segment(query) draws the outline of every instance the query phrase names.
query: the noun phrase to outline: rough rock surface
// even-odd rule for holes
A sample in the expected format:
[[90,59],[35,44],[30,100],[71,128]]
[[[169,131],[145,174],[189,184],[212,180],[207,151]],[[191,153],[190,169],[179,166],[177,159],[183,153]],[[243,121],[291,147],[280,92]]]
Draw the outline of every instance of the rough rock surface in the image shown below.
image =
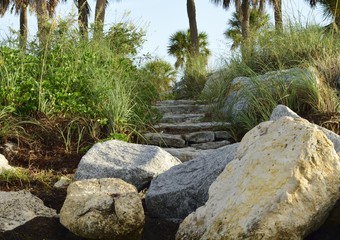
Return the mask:
[[223,170],[228,163],[234,158],[237,148],[239,144],[233,144],[213,151],[211,154],[202,156],[174,167],[153,179],[146,195],[146,206],[149,216],[162,219],[178,222],[182,221],[188,214],[194,211],[208,200],[208,189],[211,184]]
[[[270,120],[274,121],[284,116],[287,116],[295,118],[301,118],[300,116],[293,111],[288,107],[283,105],[277,105],[272,112],[270,119]],[[336,151],[336,152],[340,152],[340,136],[333,132],[323,127],[313,124],[315,126],[325,134],[333,144]]]
[[96,178],[119,178],[137,187],[138,190],[145,188],[154,177],[174,166],[181,163],[181,161],[159,147],[128,143],[116,140],[111,140],[106,142],[96,144],[84,155],[79,164],[75,174],[75,179],[78,180]]
[[270,121],[262,123],[246,134],[242,140],[235,159],[230,163],[212,185],[209,190],[209,199],[206,204],[187,217],[180,226],[176,236],[177,240],[206,239],[288,239],[301,239],[321,225],[330,210],[340,196],[340,160],[328,138],[317,127],[302,119],[295,119],[288,117],[284,117],[274,122]]
[[91,179],[73,182],[68,188],[66,199],[60,213],[60,222],[74,234],[90,239],[99,239],[132,240],[141,239],[144,222],[144,212],[140,198],[135,187],[119,179],[108,178],[104,179]]
[[33,219],[39,217],[43,217],[52,218],[57,216],[56,211],[52,209],[45,206],[44,205],[42,200],[36,197],[26,190],[15,192],[0,192],[0,232],[8,231],[20,226]]
[[256,87],[257,83],[265,83],[270,92],[270,87],[279,83],[282,84],[286,84],[287,86],[293,82],[298,82],[304,79],[318,83],[318,79],[313,69],[291,68],[293,69],[289,69],[278,71],[272,71],[254,78],[244,77],[238,77],[234,79],[231,83],[230,92],[228,93],[226,102],[225,102],[223,112],[228,112],[232,111],[233,115],[237,115],[247,110],[249,103],[248,96],[251,94],[243,94],[244,91],[250,92],[256,96]]
[[183,139],[181,135],[170,134],[162,133],[147,133],[143,134],[143,136],[145,139],[147,144],[159,146],[164,147],[173,147],[178,148],[185,147],[186,143],[184,139]]
[[184,135],[185,140],[190,143],[200,143],[213,142],[215,139],[215,133],[211,131],[202,131],[200,132],[195,132],[189,133]]
[[4,155],[0,154],[0,173],[2,173],[4,171],[10,170],[14,170],[14,168],[8,164],[8,160],[6,159]]

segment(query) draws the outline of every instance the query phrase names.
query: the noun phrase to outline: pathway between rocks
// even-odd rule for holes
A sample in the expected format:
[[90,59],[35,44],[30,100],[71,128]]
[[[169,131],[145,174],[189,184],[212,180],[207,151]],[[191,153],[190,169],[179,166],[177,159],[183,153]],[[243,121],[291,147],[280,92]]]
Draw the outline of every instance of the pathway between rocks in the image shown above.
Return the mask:
[[201,155],[211,153],[213,150],[224,146],[230,144],[231,137],[229,133],[225,130],[229,123],[223,122],[210,122],[204,121],[204,116],[208,109],[208,106],[200,102],[192,100],[166,100],[158,103],[154,106],[159,110],[162,115],[162,117],[159,123],[153,126],[154,132],[145,133],[143,135],[147,144],[160,146],[174,156],[178,157],[182,161],[186,161]]

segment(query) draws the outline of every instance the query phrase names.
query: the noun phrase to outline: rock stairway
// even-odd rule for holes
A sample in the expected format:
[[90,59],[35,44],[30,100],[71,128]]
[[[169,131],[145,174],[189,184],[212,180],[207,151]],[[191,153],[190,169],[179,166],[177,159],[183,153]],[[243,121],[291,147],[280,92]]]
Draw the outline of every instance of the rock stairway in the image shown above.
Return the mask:
[[182,161],[186,161],[196,157],[202,154],[207,154],[217,148],[230,144],[230,134],[225,130],[229,123],[221,122],[210,122],[204,121],[204,116],[208,109],[208,106],[200,102],[192,100],[168,100],[157,103],[155,107],[162,115],[162,117],[159,123],[153,126],[155,132],[151,132],[143,134],[146,144],[155,145],[162,147],[171,154],[177,157]]

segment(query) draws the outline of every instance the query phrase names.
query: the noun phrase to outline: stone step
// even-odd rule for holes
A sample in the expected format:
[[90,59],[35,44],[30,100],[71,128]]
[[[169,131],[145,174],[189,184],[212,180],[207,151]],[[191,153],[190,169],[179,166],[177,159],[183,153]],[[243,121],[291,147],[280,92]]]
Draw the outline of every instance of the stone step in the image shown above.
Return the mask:
[[194,113],[191,113],[187,114],[164,114],[161,120],[159,121],[162,123],[172,123],[189,122],[199,122],[204,118],[205,114],[204,113],[200,113],[196,114]]
[[197,104],[193,105],[156,105],[155,108],[162,114],[188,114],[192,113],[197,114],[202,114],[206,113],[209,107],[208,105],[200,105]]
[[168,134],[164,133],[146,133],[142,135],[145,139],[145,143],[150,145],[154,145],[162,147],[170,147],[181,148],[185,147],[186,143],[186,142],[182,137],[181,135]]
[[216,151],[216,149],[202,150],[191,147],[188,147],[184,148],[162,148],[173,156],[176,157],[183,162],[188,161],[200,156],[207,154],[212,154],[213,151]]
[[210,142],[200,143],[190,144],[190,147],[192,147],[196,149],[206,150],[211,149],[215,149],[228,145],[232,144],[231,143],[231,142],[227,140],[222,140],[224,141],[218,141]]
[[154,126],[154,128],[157,132],[174,133],[186,133],[202,131],[207,131],[222,130],[230,126],[230,123],[226,122],[200,122],[196,123],[161,123],[157,125]]
[[165,101],[160,101],[155,105],[160,106],[167,106],[172,105],[170,106],[177,105],[193,105],[200,104],[201,102],[194,100],[163,100]]

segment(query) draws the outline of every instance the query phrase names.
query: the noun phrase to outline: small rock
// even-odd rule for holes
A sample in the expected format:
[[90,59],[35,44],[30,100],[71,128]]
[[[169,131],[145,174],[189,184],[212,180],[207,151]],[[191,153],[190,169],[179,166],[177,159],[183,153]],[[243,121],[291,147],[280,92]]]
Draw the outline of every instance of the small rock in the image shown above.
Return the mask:
[[91,179],[73,182],[68,188],[66,199],[60,213],[60,222],[74,234],[90,239],[104,239],[127,240],[132,240],[141,239],[144,225],[144,213],[141,200],[135,187],[119,179],[109,178]]
[[0,192],[0,232],[8,231],[18,227],[33,219],[37,217],[43,217],[52,218],[57,217],[56,211],[43,205],[43,201],[30,193],[29,191],[23,190],[22,191],[12,192]]
[[8,160],[6,159],[4,155],[0,154],[0,174],[5,171],[12,170],[16,169],[14,168],[8,164]]
[[217,141],[224,140],[228,140],[232,138],[232,137],[229,132],[225,131],[217,131],[213,132],[215,133],[215,140]]
[[67,188],[72,181],[72,178],[65,176],[61,176],[60,178],[54,185],[55,188]]

